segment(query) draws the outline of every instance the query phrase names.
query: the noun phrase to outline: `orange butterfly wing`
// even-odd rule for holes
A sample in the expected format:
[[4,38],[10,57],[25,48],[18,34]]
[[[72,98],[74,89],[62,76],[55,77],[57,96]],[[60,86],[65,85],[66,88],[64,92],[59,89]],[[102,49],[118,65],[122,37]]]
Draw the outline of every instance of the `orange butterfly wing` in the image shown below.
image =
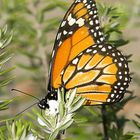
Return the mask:
[[116,49],[111,46],[111,45],[96,44],[91,46],[73,59],[69,64],[64,70],[62,79],[63,85],[65,85],[66,90],[77,88],[77,93],[86,98],[86,100],[85,104],[88,105],[92,105],[99,104],[116,102],[120,100],[122,98],[125,91],[130,81],[129,71],[127,61],[123,55]]
[[104,40],[103,34],[99,26],[99,20],[97,14],[97,10],[95,5],[95,1],[92,1],[88,2],[85,0],[76,0],[72,5],[66,14],[60,26],[56,39],[54,47],[54,51],[52,57],[53,60],[50,72],[50,86],[54,88],[59,88],[61,85],[61,74],[65,66],[67,66],[70,61],[74,58],[81,52],[89,47],[94,44],[97,43],[103,42]]
[[54,50],[52,54],[52,62],[50,72],[50,77],[49,82],[48,89],[51,93],[50,96],[53,96],[55,90],[60,87],[64,87],[67,90],[77,88],[77,93],[86,98],[85,105],[95,105],[100,104],[111,103],[119,101],[123,96],[130,81],[130,78],[128,64],[126,58],[115,48],[110,45],[105,44],[105,41],[99,23],[99,19],[98,19],[96,6],[94,0],[75,0],[75,1],[70,8],[66,14],[61,24],[55,41]]

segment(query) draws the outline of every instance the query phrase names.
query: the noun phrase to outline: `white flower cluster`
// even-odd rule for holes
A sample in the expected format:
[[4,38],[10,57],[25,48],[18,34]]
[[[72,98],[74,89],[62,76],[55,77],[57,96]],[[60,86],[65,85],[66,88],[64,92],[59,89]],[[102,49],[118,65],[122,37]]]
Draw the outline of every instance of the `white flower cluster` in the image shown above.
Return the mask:
[[[70,126],[73,122],[74,121],[73,116],[74,116],[76,111],[81,107],[85,100],[80,96],[76,96],[76,89],[73,90],[68,92],[69,93],[64,93],[63,89],[62,91],[58,90],[57,95],[58,93],[58,100],[52,100],[48,101],[49,107],[49,109],[46,109],[44,115],[45,116],[39,116],[38,119],[39,124],[43,127],[43,129],[45,132],[50,134],[49,140],[51,140],[55,139],[58,134]],[[66,94],[66,96],[63,95]],[[66,97],[65,99],[63,98]]]

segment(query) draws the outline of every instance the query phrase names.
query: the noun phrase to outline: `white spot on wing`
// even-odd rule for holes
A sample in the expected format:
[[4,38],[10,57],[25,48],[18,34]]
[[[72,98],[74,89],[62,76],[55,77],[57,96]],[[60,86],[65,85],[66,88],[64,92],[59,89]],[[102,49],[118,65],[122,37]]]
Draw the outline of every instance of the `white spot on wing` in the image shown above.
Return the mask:
[[93,45],[92,48],[96,48],[97,46],[98,45]]
[[93,15],[93,11],[90,11],[89,14],[92,15]]
[[83,0],[83,3],[86,3],[87,1],[88,0]]
[[92,28],[91,30],[92,34],[94,31]]
[[93,53],[97,53],[97,50],[94,50]]
[[111,94],[112,99],[115,95],[116,94]]
[[125,82],[122,84],[127,85],[127,83]]
[[95,10],[94,13],[95,14],[98,12]]
[[112,49],[112,46],[108,46],[108,49]]
[[80,18],[75,22],[78,24],[79,28],[80,27],[84,25],[84,20],[86,19]]
[[128,81],[128,78],[125,78],[125,81]]
[[120,96],[118,95],[115,97],[118,98]]
[[112,53],[112,56],[115,56],[115,53]]
[[66,29],[65,31],[64,29],[63,34],[66,35],[67,33]]
[[100,45],[97,47],[101,48],[104,46]]
[[89,5],[88,4],[87,9],[90,9],[92,7]]
[[121,85],[121,83],[116,84],[119,85]]
[[69,34],[72,34],[74,32],[70,31]]
[[121,67],[122,65],[122,63],[117,64]]
[[99,21],[97,20],[94,21],[96,22],[94,23],[99,24]]
[[99,39],[102,41],[105,39],[102,37]]
[[107,102],[110,102],[111,100],[112,99],[107,99]]
[[106,50],[105,46],[104,48],[101,49],[101,51],[105,52]]
[[61,33],[58,33],[57,38],[57,40],[60,39],[61,35]]
[[89,24],[92,25],[93,25],[93,21],[90,21]]
[[98,31],[100,37],[102,34],[99,30],[99,33]]
[[119,59],[122,61],[124,61],[124,59],[122,58]]
[[70,14],[67,19],[69,22],[71,20],[72,16],[72,14]]
[[59,46],[63,43],[60,41],[59,44]]
[[63,21],[61,25],[61,27],[65,26],[66,22],[67,21]]
[[78,56],[80,56],[84,53],[82,51]]
[[97,31],[99,28],[99,26],[97,26],[96,29]]
[[67,23],[71,26],[77,21],[73,18],[71,18],[71,20]]
[[72,63],[73,64],[75,64],[76,65],[78,61],[78,58],[77,58],[73,60]]
[[86,51],[87,53],[92,51],[92,49],[87,49]]
[[120,79],[122,79],[122,76],[119,76]]
[[55,51],[53,49],[52,56],[53,58]]

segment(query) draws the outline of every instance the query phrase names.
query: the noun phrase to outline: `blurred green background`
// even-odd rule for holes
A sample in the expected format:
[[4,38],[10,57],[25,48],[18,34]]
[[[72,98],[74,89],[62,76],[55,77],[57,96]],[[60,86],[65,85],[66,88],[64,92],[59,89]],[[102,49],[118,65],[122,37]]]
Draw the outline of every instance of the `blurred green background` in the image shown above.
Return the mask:
[[[56,34],[60,23],[66,11],[72,2],[72,0],[30,0],[0,0],[0,26],[1,28],[7,25],[9,32],[13,30],[13,38],[9,48],[13,55],[12,59],[3,67],[16,67],[13,71],[7,74],[16,77],[8,85],[0,89],[0,99],[10,99],[16,97],[16,100],[9,105],[9,109],[2,111],[1,110],[0,119],[13,117],[18,113],[36,101],[30,97],[27,96],[20,93],[14,93],[10,91],[13,88],[19,89],[26,92],[31,94],[41,99],[46,95],[48,74],[48,67],[53,46]],[[130,85],[129,90],[134,92],[135,98],[127,103],[122,110],[120,109],[117,113],[118,117],[123,117],[130,120],[138,120],[135,114],[140,114],[140,96],[139,92],[140,88],[140,71],[139,73],[140,65],[140,0],[116,0],[115,2],[112,0],[104,1],[106,0],[97,0],[100,18],[102,26],[106,35],[111,35],[106,39],[114,44],[118,45],[119,49],[122,50],[125,55],[133,54],[131,58],[129,59],[133,61],[129,64],[133,79]],[[85,109],[81,110],[79,114],[77,115],[78,119],[81,118],[81,124],[79,125],[75,124],[68,130],[67,134],[68,138],[84,140],[88,139],[94,135],[93,139],[97,140],[100,139],[102,128],[100,123],[102,119],[97,117],[100,116],[100,107],[85,107]],[[137,129],[132,121],[128,121],[123,128],[123,132],[134,131],[139,133],[139,129]],[[111,7],[116,7],[117,10],[110,10],[110,13],[104,13]],[[115,31],[109,31],[113,24]],[[31,112],[32,108],[26,112],[22,115],[26,115],[27,112]],[[112,14],[115,14],[119,17],[113,18]],[[107,17],[111,17],[111,21],[107,21]],[[115,40],[120,40],[120,44]],[[128,44],[127,39],[129,42]]]

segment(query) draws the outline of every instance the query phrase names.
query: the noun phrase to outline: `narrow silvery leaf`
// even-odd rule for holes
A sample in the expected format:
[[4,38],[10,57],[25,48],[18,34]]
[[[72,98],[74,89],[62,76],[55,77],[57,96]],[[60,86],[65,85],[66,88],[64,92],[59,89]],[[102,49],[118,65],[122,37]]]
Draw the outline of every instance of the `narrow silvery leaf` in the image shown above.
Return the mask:
[[62,98],[60,89],[59,88],[57,92],[58,98],[58,102],[61,102]]
[[61,121],[61,125],[65,125],[64,124],[72,119],[73,115],[69,113],[70,114],[65,115]]
[[59,111],[60,117],[61,119],[64,115],[65,109],[63,104],[61,102],[59,105]]
[[3,44],[4,43],[0,42],[0,48],[2,48]]
[[77,96],[76,96],[72,104],[72,105],[78,102],[81,98],[81,96],[79,95]]
[[8,29],[7,25],[6,24],[2,30],[3,34],[5,35],[6,34]]
[[50,135],[48,140],[55,140],[55,139],[59,133],[59,129],[57,129]]
[[2,36],[2,30],[0,28],[0,39]]
[[25,138],[27,134],[26,133],[26,129],[24,129],[20,138],[20,140],[25,140]]
[[63,95],[61,95],[65,93],[61,93],[59,89],[58,90],[58,98],[59,106],[59,110],[60,118],[62,118],[64,114],[64,98],[63,100],[64,96]]
[[64,130],[68,128],[69,126],[70,128],[70,126],[73,122],[75,120],[72,119],[68,121],[59,128],[62,130]]
[[26,138],[26,139],[23,140],[37,140],[37,136],[36,138],[33,134],[29,134]]
[[14,121],[11,127],[12,137],[15,138],[16,138],[15,131],[15,124]]
[[42,119],[38,117],[38,119],[37,119],[40,125],[42,126],[46,126],[46,122],[45,124],[43,120],[42,122]]
[[67,107],[69,107],[72,103],[76,95],[76,89],[74,89],[71,93],[69,99],[67,103]]
[[72,113],[79,109],[83,104],[85,100],[86,99],[81,98],[78,102],[71,107],[71,111],[70,112]]
[[66,92],[65,94],[63,87],[61,90],[62,101],[64,104],[65,100],[65,96]]
[[2,48],[6,47],[7,46],[8,46],[11,41],[13,37],[14,36],[11,36],[7,39],[6,39],[4,43]]
[[49,121],[48,120],[44,121],[46,120],[43,121],[43,119],[38,117],[38,121],[41,126],[45,126],[47,130],[48,129],[50,132],[52,128],[52,127]]
[[69,90],[66,94],[66,103],[68,101],[71,93],[71,90]]
[[77,124],[80,124],[88,122],[88,119],[83,117],[84,118],[77,119],[79,118],[74,118],[74,122]]

